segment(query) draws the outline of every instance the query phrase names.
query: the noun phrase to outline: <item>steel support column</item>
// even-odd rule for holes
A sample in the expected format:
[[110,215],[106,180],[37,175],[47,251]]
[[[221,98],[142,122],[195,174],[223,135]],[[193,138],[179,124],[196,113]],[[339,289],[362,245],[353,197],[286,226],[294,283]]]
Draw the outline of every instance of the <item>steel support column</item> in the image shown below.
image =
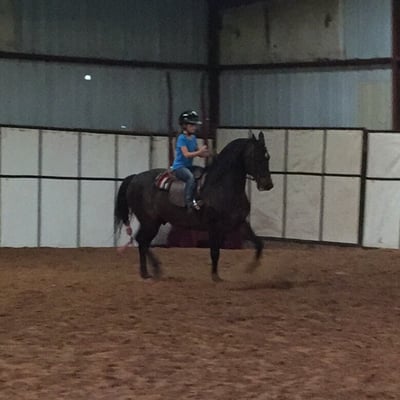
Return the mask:
[[400,0],[392,0],[392,69],[392,129],[397,131],[400,130],[400,69],[399,65],[400,61],[400,37],[399,39],[400,31]]
[[208,0],[208,63],[209,83],[208,87],[209,99],[209,130],[210,128],[209,137],[215,138],[216,132],[219,122],[219,31],[221,22],[218,2],[212,0]]

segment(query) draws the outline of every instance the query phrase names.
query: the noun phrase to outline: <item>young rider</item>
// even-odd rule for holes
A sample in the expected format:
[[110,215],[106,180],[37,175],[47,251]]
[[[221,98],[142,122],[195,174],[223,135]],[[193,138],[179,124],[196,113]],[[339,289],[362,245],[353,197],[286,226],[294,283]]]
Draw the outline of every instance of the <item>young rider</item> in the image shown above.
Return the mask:
[[202,124],[197,113],[194,111],[190,110],[182,113],[179,117],[179,123],[182,129],[181,133],[178,135],[175,150],[175,159],[172,166],[172,170],[177,178],[185,182],[185,200],[186,206],[189,210],[192,209],[198,210],[201,208],[194,198],[195,183],[195,179],[193,175],[193,159],[196,157],[201,157],[203,158],[208,156],[208,150],[206,145],[198,147],[195,133],[197,130],[198,126]]

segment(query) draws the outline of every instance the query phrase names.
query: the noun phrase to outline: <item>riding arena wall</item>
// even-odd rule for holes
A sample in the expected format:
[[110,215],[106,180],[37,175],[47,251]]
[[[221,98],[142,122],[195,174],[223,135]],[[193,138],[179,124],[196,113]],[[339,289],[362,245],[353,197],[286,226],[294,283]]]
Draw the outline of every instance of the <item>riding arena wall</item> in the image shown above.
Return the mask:
[[262,130],[266,136],[267,147],[271,156],[270,167],[273,176],[274,188],[271,192],[259,192],[253,182],[249,183],[248,193],[252,204],[250,219],[257,234],[263,237],[338,243],[371,247],[400,248],[400,133],[388,131],[379,132],[362,129],[314,128],[256,128],[220,128],[217,137],[217,150],[222,149],[225,144],[235,138],[244,137]]
[[[400,143],[400,135],[395,132],[379,132],[362,129],[286,128],[251,127],[231,128],[222,127],[217,132],[216,150],[220,151],[227,142],[239,137],[246,137],[261,130],[265,133],[268,149],[271,156],[270,166],[275,188],[269,192],[259,192],[250,180],[247,189],[251,204],[250,220],[257,234],[266,238],[284,240],[297,240],[392,248],[400,248]],[[5,247],[107,247],[121,244],[127,240],[124,231],[119,239],[113,234],[113,212],[115,195],[120,183],[125,176],[152,168],[168,168],[168,137],[139,135],[0,127],[0,246]],[[165,244],[170,227],[165,225],[153,244]],[[138,226],[134,220],[133,229]]]

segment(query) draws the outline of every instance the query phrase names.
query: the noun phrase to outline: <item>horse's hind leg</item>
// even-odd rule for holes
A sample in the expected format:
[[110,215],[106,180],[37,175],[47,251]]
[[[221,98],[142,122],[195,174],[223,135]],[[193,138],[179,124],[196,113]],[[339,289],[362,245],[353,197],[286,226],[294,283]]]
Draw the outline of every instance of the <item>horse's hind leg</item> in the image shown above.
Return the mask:
[[220,249],[222,245],[224,239],[222,234],[215,229],[211,228],[209,231],[210,252],[212,263],[212,279],[214,282],[218,282],[222,281],[222,280],[219,275],[218,270],[218,264],[220,253]]
[[147,256],[148,246],[138,242],[139,244],[140,267],[140,274],[143,279],[146,279],[151,278],[147,270]]
[[249,265],[247,269],[247,272],[253,272],[259,264],[259,260],[262,254],[263,247],[263,243],[261,239],[256,235],[252,228],[250,224],[247,221],[242,224],[241,229],[244,238],[250,241],[254,244],[256,252],[255,255],[255,259]]
[[152,253],[149,249],[151,242],[158,232],[159,226],[146,226],[145,228],[142,224],[136,235],[136,240],[138,244],[139,248],[140,264],[140,274],[143,279],[151,278],[151,276],[148,272],[147,267],[147,257],[148,255],[156,273],[156,276],[160,275],[160,270],[159,266],[160,264],[157,259]]

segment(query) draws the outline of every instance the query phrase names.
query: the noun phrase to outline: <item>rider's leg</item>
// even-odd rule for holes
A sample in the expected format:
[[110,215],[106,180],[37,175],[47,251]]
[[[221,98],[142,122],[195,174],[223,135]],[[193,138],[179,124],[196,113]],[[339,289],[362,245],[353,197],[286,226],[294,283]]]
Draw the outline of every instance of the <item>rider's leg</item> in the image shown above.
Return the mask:
[[185,182],[185,202],[187,207],[191,207],[192,206],[193,198],[193,194],[195,187],[195,180],[193,174],[189,169],[185,167],[182,167],[174,171],[175,174],[177,178]]

